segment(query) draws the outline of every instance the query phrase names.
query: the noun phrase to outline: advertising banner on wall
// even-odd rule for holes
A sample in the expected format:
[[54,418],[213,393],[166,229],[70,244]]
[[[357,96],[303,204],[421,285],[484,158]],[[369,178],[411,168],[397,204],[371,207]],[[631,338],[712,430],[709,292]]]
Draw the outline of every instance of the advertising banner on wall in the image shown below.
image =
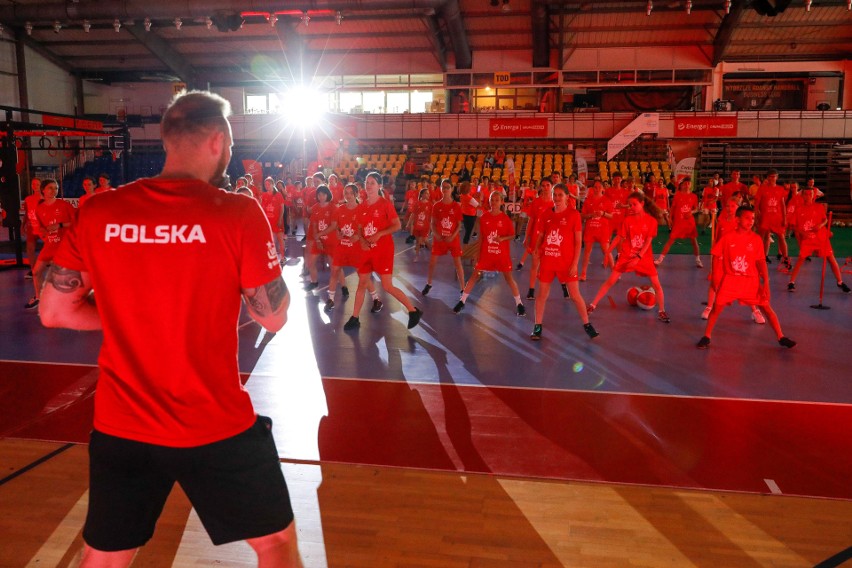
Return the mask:
[[548,136],[548,120],[545,118],[493,118],[489,120],[489,138],[544,138]]
[[718,116],[716,117],[676,117],[674,120],[674,137],[678,138],[715,137],[736,137],[737,133],[737,116]]
[[772,80],[725,80],[723,84],[723,99],[733,101],[733,110],[804,110],[806,87],[804,79],[774,79]]

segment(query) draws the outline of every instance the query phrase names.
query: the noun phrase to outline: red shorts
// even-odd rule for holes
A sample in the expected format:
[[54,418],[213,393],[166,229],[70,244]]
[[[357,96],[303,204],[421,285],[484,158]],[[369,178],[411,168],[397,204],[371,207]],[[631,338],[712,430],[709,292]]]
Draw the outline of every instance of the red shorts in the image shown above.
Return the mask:
[[414,227],[412,231],[412,235],[419,238],[427,238],[430,231],[429,227]]
[[360,274],[368,274],[374,272],[380,275],[393,273],[394,263],[394,250],[393,241],[390,240],[386,241],[380,241],[375,247],[362,252],[361,263],[356,271]]
[[569,276],[569,268],[560,268],[542,265],[539,266],[538,279],[541,282],[550,283],[556,278],[562,283],[580,280],[578,275],[572,276],[574,277]]
[[361,266],[365,252],[359,243],[349,246],[348,246],[339,243],[334,247],[332,265],[340,267],[345,266],[356,267],[356,268]]
[[698,237],[697,227],[694,218],[690,219],[678,220],[673,223],[669,239],[693,239]]
[[782,219],[779,217],[768,217],[760,219],[758,230],[759,233],[765,233],[769,232],[781,235],[785,234],[786,228],[782,223]]
[[474,268],[477,270],[489,272],[493,271],[500,272],[512,271],[512,264],[511,257],[507,254],[505,255],[481,255]]
[[833,254],[833,250],[828,236],[828,232],[824,227],[819,229],[816,236],[812,236],[804,237],[800,242],[800,249],[799,256],[805,256],[816,255],[820,257]]
[[46,242],[40,252],[37,258],[36,263],[40,262],[47,263],[52,261],[59,249],[60,243],[56,243]]
[[35,227],[30,223],[28,222],[24,224],[24,235],[29,236],[33,236],[39,238],[43,238],[39,227]]
[[607,246],[610,241],[611,232],[608,226],[591,228],[583,232],[583,243],[590,244],[597,242]]
[[768,303],[767,299],[759,295],[760,286],[758,277],[746,276],[724,275],[721,283],[716,293],[715,302],[717,305],[724,306],[730,305],[735,300],[745,305],[760,306]]
[[657,275],[657,270],[654,264],[652,255],[648,254],[638,260],[628,254],[620,254],[615,266],[614,270],[622,273],[631,272],[635,272],[637,275],[649,277]]
[[449,242],[433,240],[431,256],[442,256],[449,253],[455,258],[462,255],[461,245],[459,239],[456,238]]
[[311,245],[311,253],[315,255],[325,255],[332,256],[336,247],[336,241],[330,239],[323,242],[323,248],[319,248],[319,241],[317,240],[310,241]]

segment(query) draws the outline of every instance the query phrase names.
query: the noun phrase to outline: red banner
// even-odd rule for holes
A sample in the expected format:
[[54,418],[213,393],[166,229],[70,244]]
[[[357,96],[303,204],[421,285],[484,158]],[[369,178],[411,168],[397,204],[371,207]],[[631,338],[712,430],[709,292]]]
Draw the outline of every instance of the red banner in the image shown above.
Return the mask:
[[675,118],[674,125],[674,137],[679,138],[714,137],[735,137],[737,134],[737,117],[734,116],[730,117],[697,117]]
[[494,138],[544,138],[548,136],[548,120],[545,118],[493,118],[489,120],[489,137]]

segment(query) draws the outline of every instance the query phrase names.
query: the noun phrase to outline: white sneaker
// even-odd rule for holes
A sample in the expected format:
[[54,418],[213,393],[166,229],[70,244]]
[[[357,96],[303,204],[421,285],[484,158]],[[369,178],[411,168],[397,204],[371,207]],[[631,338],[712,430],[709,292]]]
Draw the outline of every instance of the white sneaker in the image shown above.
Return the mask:
[[762,313],[759,309],[756,309],[752,311],[752,315],[751,316],[753,320],[756,324],[761,324],[761,325],[766,323],[766,320]]
[[712,310],[712,306],[708,305],[703,311],[701,315],[701,319],[706,320],[709,318],[709,315]]
[[696,257],[695,262],[697,268],[703,268],[703,264],[700,258],[701,257]]
[[654,264],[656,265],[660,265],[663,261],[664,257],[665,259],[664,255],[660,255],[654,260]]

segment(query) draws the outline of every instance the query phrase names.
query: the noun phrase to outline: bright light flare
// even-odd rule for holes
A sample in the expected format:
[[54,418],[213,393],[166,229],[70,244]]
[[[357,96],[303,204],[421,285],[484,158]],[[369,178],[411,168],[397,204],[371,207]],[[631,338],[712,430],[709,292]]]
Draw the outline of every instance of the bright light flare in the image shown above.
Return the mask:
[[281,94],[281,111],[290,123],[302,127],[309,127],[317,123],[327,110],[326,105],[326,97],[318,91],[304,86],[297,86]]

